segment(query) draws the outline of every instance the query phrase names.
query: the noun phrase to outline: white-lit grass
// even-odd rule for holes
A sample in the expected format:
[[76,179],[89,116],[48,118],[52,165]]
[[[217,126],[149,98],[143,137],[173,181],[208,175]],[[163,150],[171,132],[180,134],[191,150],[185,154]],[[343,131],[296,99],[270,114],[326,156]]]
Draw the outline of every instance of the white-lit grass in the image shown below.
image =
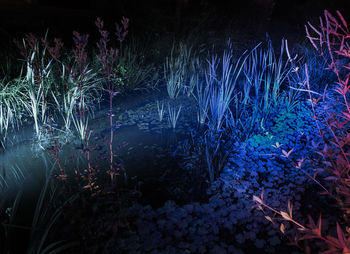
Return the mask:
[[159,101],[155,102],[157,103],[157,108],[159,120],[161,123],[164,117],[165,110],[164,109],[164,102],[161,103],[161,105]]
[[198,111],[197,117],[199,124],[204,124],[206,121],[208,117],[209,106],[210,92],[209,86],[202,82],[197,82],[196,85],[196,93],[194,96],[197,102],[199,110]]
[[88,124],[89,119],[87,117],[84,119],[83,119],[77,114],[73,114],[72,121],[76,130],[77,133],[81,141],[82,142],[86,141],[87,136]]
[[177,122],[182,108],[182,106],[181,104],[177,111],[175,107],[171,107],[169,103],[168,106],[168,108],[169,122],[172,128],[175,129],[176,127]]
[[22,94],[23,87],[21,83],[17,80],[5,83],[0,83],[0,144],[4,149],[6,146],[6,141],[8,132],[10,127],[15,128],[20,126],[23,113],[23,102],[24,104],[23,97],[23,92]]

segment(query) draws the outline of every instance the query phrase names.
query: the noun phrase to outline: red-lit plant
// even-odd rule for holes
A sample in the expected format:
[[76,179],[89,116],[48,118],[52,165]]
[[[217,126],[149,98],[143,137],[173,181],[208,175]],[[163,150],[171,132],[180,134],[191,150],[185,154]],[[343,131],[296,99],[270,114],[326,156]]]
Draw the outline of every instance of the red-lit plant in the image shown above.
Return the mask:
[[[81,34],[75,31],[73,33],[73,39],[75,47],[73,49],[74,60],[75,60],[74,64],[70,68],[67,64],[63,67],[70,73],[70,77],[77,87],[79,91],[79,102],[76,104],[78,113],[79,115],[77,119],[74,115],[72,118],[75,126],[80,136],[81,142],[81,147],[83,152],[86,152],[86,156],[88,165],[88,169],[86,170],[87,174],[86,178],[88,183],[84,186],[85,190],[87,188],[92,191],[97,189],[98,187],[96,184],[95,173],[95,169],[91,166],[90,157],[90,152],[89,141],[91,130],[88,130],[88,119],[85,114],[86,113],[85,96],[85,91],[84,93],[85,86],[91,79],[90,71],[88,68],[87,60],[88,56],[87,50],[89,34]],[[85,173],[81,176],[85,179]]]
[[64,180],[67,178],[67,174],[66,174],[64,169],[62,166],[59,155],[61,147],[61,144],[58,143],[55,137],[52,124],[52,120],[50,118],[49,124],[46,126],[44,126],[50,133],[51,136],[52,146],[47,149],[51,152],[51,155],[55,158],[55,162],[59,165],[58,166],[60,173],[59,175],[56,175],[56,178]]
[[[110,127],[110,136],[109,145],[110,155],[109,164],[110,166],[108,172],[111,178],[112,183],[114,183],[115,177],[118,173],[118,169],[114,165],[113,159],[114,155],[113,150],[113,144],[114,130],[118,127],[117,124],[113,124],[113,97],[117,95],[119,92],[115,90],[113,83],[113,78],[115,78],[113,73],[113,69],[115,66],[118,57],[119,51],[117,48],[109,47],[108,49],[109,36],[109,32],[103,29],[104,24],[102,20],[98,18],[95,23],[101,36],[99,41],[97,43],[97,47],[98,51],[97,58],[101,65],[103,72],[105,76],[105,81],[107,85],[107,89],[109,96],[109,112],[108,112]],[[120,45],[119,44],[120,49],[124,40],[128,32],[128,25],[129,21],[127,18],[123,17],[121,22],[123,26],[116,25],[116,35]]]
[[86,63],[87,59],[87,53],[86,49],[88,42],[88,35],[82,35],[74,30],[73,35],[73,40],[75,44],[75,48],[73,50],[74,57],[77,64],[77,68],[73,70],[75,74],[75,79],[79,88],[80,94],[80,104],[79,108],[80,118],[84,123],[85,117],[85,111],[83,93],[84,79],[84,75],[85,75],[87,71],[87,67]]
[[[323,108],[320,103],[322,96],[314,98],[311,96],[316,93],[310,90],[309,80],[306,81],[312,112],[312,116],[316,123],[318,131],[319,142],[313,142],[312,145],[319,157],[315,159],[301,159],[296,162],[292,161],[294,167],[301,170],[304,163],[307,162],[318,166],[313,176],[309,176],[318,184],[321,185],[324,191],[323,194],[327,194],[335,198],[340,208],[343,212],[343,216],[341,220],[336,223],[337,238],[330,235],[324,235],[322,228],[321,214],[316,225],[310,215],[309,217],[309,224],[305,226],[293,219],[292,204],[288,203],[288,211],[279,211],[269,206],[263,201],[263,192],[260,197],[253,196],[253,200],[256,202],[259,209],[264,211],[265,208],[273,212],[280,220],[290,222],[296,225],[302,236],[295,235],[294,243],[298,245],[298,241],[308,239],[322,239],[328,246],[328,250],[323,253],[350,253],[350,229],[349,225],[350,217],[350,135],[349,131],[350,109],[350,101],[348,92],[350,88],[349,80],[350,76],[350,32],[347,24],[344,18],[338,10],[337,13],[339,20],[326,10],[324,12],[324,19],[320,18],[320,26],[316,28],[309,23],[306,27],[306,31],[307,37],[315,48],[323,58],[329,69],[333,71],[337,78],[336,86],[334,90],[340,98],[330,99]],[[328,189],[319,183],[316,179],[317,175],[323,175],[325,180],[328,185]],[[283,151],[283,157],[289,158],[292,151]],[[264,216],[273,223],[276,219],[269,216]],[[282,222],[279,229],[284,233],[285,227]],[[308,76],[306,65],[306,76]]]

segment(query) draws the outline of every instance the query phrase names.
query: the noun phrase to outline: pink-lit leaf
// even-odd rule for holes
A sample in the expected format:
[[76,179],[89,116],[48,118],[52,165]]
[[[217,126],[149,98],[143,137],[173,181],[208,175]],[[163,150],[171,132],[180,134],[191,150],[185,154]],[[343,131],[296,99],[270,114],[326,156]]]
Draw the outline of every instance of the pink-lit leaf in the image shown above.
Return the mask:
[[321,236],[322,224],[322,219],[321,214],[320,214],[317,225],[317,230],[316,228],[312,231],[319,236]]
[[269,216],[265,216],[265,218],[269,221],[274,224],[275,223],[271,217]]
[[288,209],[290,218],[293,218],[293,205],[289,200],[288,202]]
[[86,185],[82,188],[85,189],[91,188],[93,187],[89,184],[87,185]]
[[322,33],[317,30],[309,21],[308,24],[314,32],[318,34],[320,38],[321,36],[322,38]]
[[280,230],[284,235],[285,233],[285,226],[282,222],[280,226]]
[[[305,24],[306,35],[308,35],[305,37],[309,38],[310,41],[313,46],[317,51],[318,49],[318,48],[316,44],[315,45],[314,40],[318,39],[317,38],[311,37],[308,30],[308,28]],[[311,25],[310,22],[309,25]]]
[[308,230],[306,228],[298,227],[297,230],[301,232],[304,232]]
[[291,220],[292,220],[288,213],[284,212],[285,211],[280,211],[281,216],[286,220],[290,221]]
[[341,95],[345,95],[347,93],[348,89],[348,87],[344,86],[346,87],[341,87],[339,86],[337,87],[333,90]]
[[339,224],[338,223],[337,221],[337,230],[338,240],[340,244],[341,244],[343,248],[344,248],[348,247],[346,245],[346,239],[342,230]]
[[263,204],[263,201],[258,197],[254,195],[253,196],[253,201],[254,201],[260,204]]
[[342,247],[341,244],[338,239],[332,236],[328,235],[326,237],[328,241],[329,241],[331,245],[339,249],[343,248]]
[[337,11],[336,11],[342,22],[345,28],[348,30],[348,28],[347,23],[342,15],[338,9]]
[[338,25],[338,22],[332,14],[327,10],[325,10],[324,13],[326,17],[327,22],[328,21],[327,17],[328,18],[332,21],[333,21],[334,24]]

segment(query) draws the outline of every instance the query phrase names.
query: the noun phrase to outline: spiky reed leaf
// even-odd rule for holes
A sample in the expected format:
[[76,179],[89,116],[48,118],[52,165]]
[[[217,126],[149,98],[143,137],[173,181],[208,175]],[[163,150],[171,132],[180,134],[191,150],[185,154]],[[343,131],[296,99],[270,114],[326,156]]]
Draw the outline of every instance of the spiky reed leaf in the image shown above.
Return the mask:
[[182,106],[181,104],[177,111],[175,107],[171,107],[170,104],[168,104],[168,108],[169,122],[172,128],[175,129],[176,127],[177,122],[182,108]]

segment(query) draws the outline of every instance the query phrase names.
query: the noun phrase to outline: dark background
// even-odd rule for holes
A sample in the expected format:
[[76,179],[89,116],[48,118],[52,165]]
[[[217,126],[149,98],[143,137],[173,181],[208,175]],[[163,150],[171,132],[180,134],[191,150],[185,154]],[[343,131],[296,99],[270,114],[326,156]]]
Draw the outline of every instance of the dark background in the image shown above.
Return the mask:
[[184,35],[201,27],[198,31],[202,34],[211,31],[215,31],[220,34],[235,30],[236,34],[239,30],[247,33],[280,33],[280,36],[285,36],[284,33],[304,34],[304,24],[308,21],[318,22],[318,18],[325,8],[333,12],[340,10],[345,17],[350,17],[350,0],[296,0],[292,1],[282,0],[250,0],[238,1],[232,0],[228,1],[196,0],[149,0],[142,1],[130,0],[4,0],[0,0],[0,31],[1,41],[8,41],[15,37],[22,37],[24,33],[33,32],[42,36],[48,28],[51,37],[58,37],[71,41],[72,30],[75,30],[93,35],[96,30],[94,24],[96,17],[102,17],[111,29],[114,22],[120,21],[122,16],[130,17],[130,33],[139,36],[154,34],[171,33],[177,35]]

